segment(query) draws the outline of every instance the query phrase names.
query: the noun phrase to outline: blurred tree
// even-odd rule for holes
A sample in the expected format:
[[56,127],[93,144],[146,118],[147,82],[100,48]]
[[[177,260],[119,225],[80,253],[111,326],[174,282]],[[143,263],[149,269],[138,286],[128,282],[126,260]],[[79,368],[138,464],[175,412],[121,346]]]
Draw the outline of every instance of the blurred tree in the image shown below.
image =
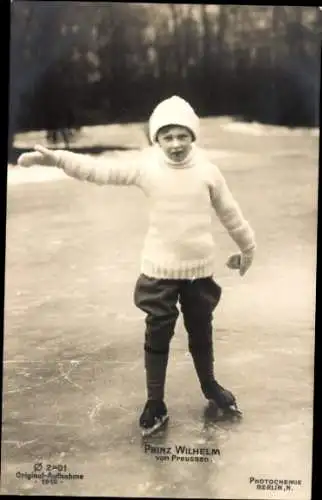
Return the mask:
[[35,2],[12,3],[12,28],[10,82],[10,104],[11,108],[10,117],[11,133],[9,137],[9,148],[12,147],[13,136],[16,131],[30,128],[30,120],[32,116],[32,127],[51,130],[69,128],[72,124],[75,107],[73,101],[76,95],[75,80],[78,76],[74,59],[75,53],[73,30],[69,29],[68,23],[72,25],[73,15],[70,3],[58,2],[53,3]]

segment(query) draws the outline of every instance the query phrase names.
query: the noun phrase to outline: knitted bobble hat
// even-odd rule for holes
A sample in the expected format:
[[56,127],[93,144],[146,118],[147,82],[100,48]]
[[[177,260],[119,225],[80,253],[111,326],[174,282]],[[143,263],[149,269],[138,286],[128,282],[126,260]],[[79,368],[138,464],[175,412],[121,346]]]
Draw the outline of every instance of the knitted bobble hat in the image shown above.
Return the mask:
[[165,126],[174,125],[186,127],[190,130],[195,140],[197,139],[199,131],[199,119],[194,110],[188,102],[178,96],[175,95],[159,103],[153,111],[149,120],[149,135],[151,143],[155,143],[156,141],[158,131]]

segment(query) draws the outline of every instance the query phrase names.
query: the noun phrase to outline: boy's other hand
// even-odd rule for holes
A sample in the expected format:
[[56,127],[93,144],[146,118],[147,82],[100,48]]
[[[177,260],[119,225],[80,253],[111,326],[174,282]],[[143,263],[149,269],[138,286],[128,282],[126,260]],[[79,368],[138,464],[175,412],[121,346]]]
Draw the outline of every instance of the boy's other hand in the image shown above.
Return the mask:
[[41,165],[46,166],[53,167],[57,166],[58,160],[56,152],[37,144],[34,148],[36,151],[25,153],[19,156],[17,163],[19,166],[26,167],[30,167],[36,165]]
[[254,252],[255,251],[251,250],[246,252],[235,254],[231,256],[230,256],[226,264],[230,269],[239,269],[239,273],[242,277],[247,271],[251,265],[253,261],[254,256]]
[[234,254],[230,256],[226,264],[227,267],[231,269],[240,269],[241,259],[241,255],[239,252],[238,254]]

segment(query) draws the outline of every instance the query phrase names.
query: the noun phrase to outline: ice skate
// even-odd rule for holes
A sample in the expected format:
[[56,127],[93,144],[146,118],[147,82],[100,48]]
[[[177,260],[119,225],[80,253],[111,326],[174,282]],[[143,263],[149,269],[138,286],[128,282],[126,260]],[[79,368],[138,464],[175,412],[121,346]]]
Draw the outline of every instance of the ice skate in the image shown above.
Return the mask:
[[142,413],[139,420],[139,424],[142,432],[142,436],[148,436],[155,432],[159,429],[165,425],[169,418],[166,405],[163,401],[149,400],[146,403]]
[[238,408],[236,399],[232,392],[220,386],[216,380],[212,384],[207,396],[208,401],[210,406],[215,406],[218,411],[218,416],[221,417],[242,418],[242,411]]

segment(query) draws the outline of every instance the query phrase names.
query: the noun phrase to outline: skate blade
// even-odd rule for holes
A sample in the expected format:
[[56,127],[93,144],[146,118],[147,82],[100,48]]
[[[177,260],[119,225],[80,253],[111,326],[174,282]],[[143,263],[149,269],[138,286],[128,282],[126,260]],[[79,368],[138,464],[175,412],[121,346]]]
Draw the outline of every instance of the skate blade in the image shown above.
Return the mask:
[[228,409],[223,410],[223,413],[228,416],[233,417],[235,417],[239,419],[242,418],[243,414],[242,415],[241,409],[240,411],[236,405],[232,405],[227,408]]
[[141,431],[142,437],[146,437],[151,435],[157,431],[165,425],[169,419],[169,418],[168,414],[167,416],[163,417],[157,422],[155,424],[152,428],[146,429],[142,427],[141,426]]
[[209,404],[208,411],[210,417],[215,420],[224,420],[228,418],[229,419],[239,420],[242,418],[243,414],[238,408],[236,404],[231,405],[227,408],[224,409],[219,407],[215,401],[213,400],[209,400]]

